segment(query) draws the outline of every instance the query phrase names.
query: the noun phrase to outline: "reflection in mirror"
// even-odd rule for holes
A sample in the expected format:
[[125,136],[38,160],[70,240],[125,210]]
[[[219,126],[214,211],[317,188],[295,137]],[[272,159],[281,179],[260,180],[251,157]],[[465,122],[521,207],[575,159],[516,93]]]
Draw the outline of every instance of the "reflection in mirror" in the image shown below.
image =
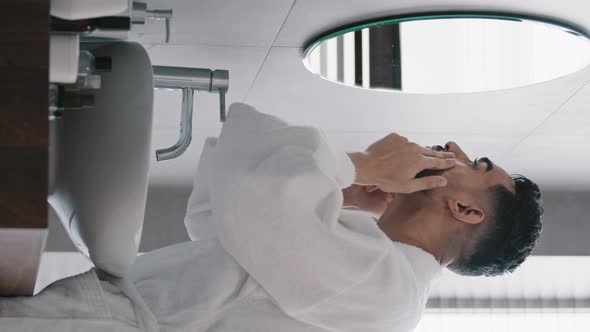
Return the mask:
[[425,93],[429,94],[474,92],[513,88],[547,81],[568,75],[582,69],[590,63],[590,41],[583,34],[562,26],[545,22],[501,16],[439,15],[386,20],[350,28],[330,34],[312,43],[306,50],[304,62],[310,71],[332,81],[351,86],[375,89],[384,89],[412,93]]

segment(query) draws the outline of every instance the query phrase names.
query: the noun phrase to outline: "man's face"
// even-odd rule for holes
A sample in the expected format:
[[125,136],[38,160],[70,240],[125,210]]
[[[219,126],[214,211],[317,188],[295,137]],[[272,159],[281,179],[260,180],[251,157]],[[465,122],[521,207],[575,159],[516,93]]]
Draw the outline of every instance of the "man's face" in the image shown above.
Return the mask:
[[439,174],[448,179],[448,188],[455,188],[470,191],[484,191],[501,184],[514,193],[514,184],[509,174],[500,167],[487,158],[470,159],[462,149],[454,142],[449,142],[443,146],[438,146],[431,147],[435,150],[443,150],[453,152],[456,157],[456,166],[452,168],[442,171],[428,171],[423,174],[418,174],[421,176],[432,174]]
[[[484,192],[498,185],[503,185],[512,192],[515,192],[513,180],[507,172],[487,158],[479,158],[476,164],[472,158],[471,160],[462,149],[454,142],[449,142],[443,146],[433,146],[432,149],[437,150],[454,152],[457,165],[447,170],[426,170],[418,174],[417,177],[422,177],[430,175],[441,175],[448,179],[448,186],[429,190],[429,197],[433,194],[437,196],[442,195],[447,196],[445,193],[449,191],[460,191],[464,193],[473,194]],[[389,206],[394,210],[408,206],[408,200],[421,203],[424,198],[423,191],[409,194],[395,194],[395,200],[392,195],[383,206],[383,211],[379,211],[379,215],[383,214],[384,210]]]

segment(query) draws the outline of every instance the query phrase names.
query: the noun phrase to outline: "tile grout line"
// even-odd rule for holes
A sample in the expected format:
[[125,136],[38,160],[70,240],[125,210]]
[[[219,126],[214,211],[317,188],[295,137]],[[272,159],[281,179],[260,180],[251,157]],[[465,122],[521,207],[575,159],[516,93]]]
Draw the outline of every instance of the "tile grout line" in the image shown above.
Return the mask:
[[254,78],[250,84],[245,95],[244,96],[241,102],[245,102],[251,91],[251,90],[258,78],[262,68],[266,63],[270,53],[283,28],[291,13],[295,5],[297,0],[293,0],[293,2],[287,14],[270,46],[269,47],[267,52],[259,68],[258,69]]
[[585,87],[590,83],[590,80],[589,80],[585,82],[578,88],[564,101],[539,124],[534,128],[524,137],[520,140],[510,152],[510,154],[513,154],[517,149],[525,140],[533,135],[535,131],[536,131],[551,118],[560,110],[572,99]]

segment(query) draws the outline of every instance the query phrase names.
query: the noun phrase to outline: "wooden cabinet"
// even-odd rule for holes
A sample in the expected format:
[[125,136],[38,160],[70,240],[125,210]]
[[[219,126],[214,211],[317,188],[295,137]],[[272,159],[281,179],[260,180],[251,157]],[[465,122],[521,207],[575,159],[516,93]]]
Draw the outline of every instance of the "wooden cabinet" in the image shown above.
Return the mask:
[[13,295],[32,295],[41,255],[43,250],[47,233],[48,142],[48,73],[49,51],[49,0],[1,0],[0,10],[3,14],[0,20],[0,296]]

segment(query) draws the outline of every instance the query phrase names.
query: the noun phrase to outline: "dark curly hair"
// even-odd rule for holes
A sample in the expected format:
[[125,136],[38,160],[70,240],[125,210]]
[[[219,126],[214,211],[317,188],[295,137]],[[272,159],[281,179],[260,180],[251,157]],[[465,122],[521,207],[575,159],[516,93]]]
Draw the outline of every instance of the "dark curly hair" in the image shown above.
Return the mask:
[[451,270],[462,275],[478,276],[482,275],[489,276],[498,276],[515,270],[531,253],[542,230],[541,217],[543,213],[540,190],[536,184],[522,175],[513,175],[512,178],[515,184],[515,194],[502,185],[493,187],[490,191],[494,205],[494,211],[487,221],[471,253],[465,255],[449,266]]

